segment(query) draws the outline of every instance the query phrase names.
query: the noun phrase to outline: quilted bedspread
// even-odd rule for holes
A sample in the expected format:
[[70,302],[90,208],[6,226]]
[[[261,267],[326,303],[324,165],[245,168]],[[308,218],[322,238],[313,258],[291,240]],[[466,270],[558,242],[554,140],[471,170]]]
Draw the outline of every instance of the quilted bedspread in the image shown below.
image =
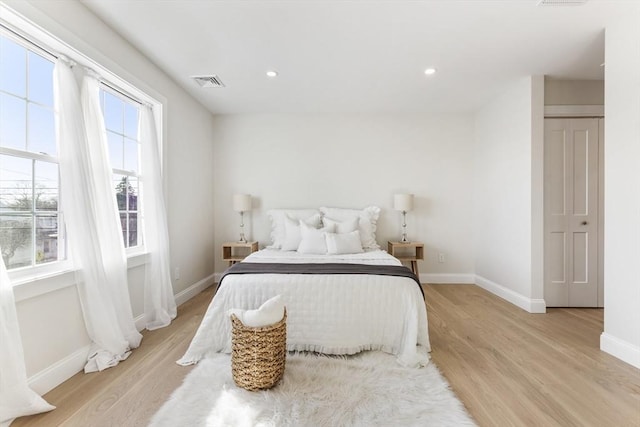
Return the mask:
[[[422,293],[413,280],[406,277],[383,276],[359,274],[348,275],[300,274],[244,274],[240,275],[228,275],[214,297],[186,353],[177,363],[188,365],[217,352],[231,353],[231,324],[227,311],[234,308],[245,309],[254,309],[273,296],[281,294],[287,308],[287,348],[291,351],[311,351],[337,355],[349,355],[365,350],[380,350],[396,355],[401,364],[407,366],[419,366],[428,363],[429,344],[426,309]],[[381,265],[401,265],[398,260],[383,251],[374,251],[360,254],[333,256],[305,256],[297,253],[272,250],[262,250],[244,259],[249,262],[292,263],[342,262]]]

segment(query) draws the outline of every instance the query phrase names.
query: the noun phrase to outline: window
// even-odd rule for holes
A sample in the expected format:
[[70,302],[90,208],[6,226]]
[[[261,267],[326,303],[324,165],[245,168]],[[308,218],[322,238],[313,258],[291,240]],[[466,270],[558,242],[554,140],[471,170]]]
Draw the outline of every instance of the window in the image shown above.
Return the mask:
[[63,259],[65,253],[62,222],[62,213],[59,208],[59,180],[53,104],[53,61],[37,51],[32,49],[3,31],[0,35],[0,244],[4,261],[8,269],[33,266]]
[[102,108],[107,136],[110,162],[113,172],[114,189],[119,210],[125,247],[134,247],[141,244],[141,236],[138,232],[139,216],[139,163],[140,143],[138,134],[139,118],[139,104],[135,103],[105,86],[100,93]]

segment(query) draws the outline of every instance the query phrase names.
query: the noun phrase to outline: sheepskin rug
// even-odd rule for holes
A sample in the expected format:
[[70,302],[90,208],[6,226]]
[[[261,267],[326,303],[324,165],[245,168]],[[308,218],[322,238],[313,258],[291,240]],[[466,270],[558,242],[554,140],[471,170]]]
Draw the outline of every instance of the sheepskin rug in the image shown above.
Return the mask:
[[222,354],[201,361],[152,419],[150,425],[155,427],[168,426],[415,426],[474,426],[475,424],[432,362],[428,366],[417,369],[401,367],[392,355],[380,352],[371,351],[348,357],[330,357],[313,354],[288,354],[283,380],[271,390],[250,392],[236,386],[231,375],[230,356]]

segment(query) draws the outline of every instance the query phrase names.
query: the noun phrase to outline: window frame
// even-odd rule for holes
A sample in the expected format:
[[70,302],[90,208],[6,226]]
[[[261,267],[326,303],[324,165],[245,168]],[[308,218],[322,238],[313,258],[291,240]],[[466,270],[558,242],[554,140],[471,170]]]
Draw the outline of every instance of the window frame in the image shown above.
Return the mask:
[[[18,45],[26,50],[25,65],[25,92],[23,96],[0,89],[0,93],[20,100],[25,103],[25,149],[20,149],[0,146],[0,155],[4,155],[27,160],[31,162],[31,195],[33,201],[29,210],[25,210],[18,213],[10,212],[0,212],[1,216],[29,217],[31,221],[30,245],[31,253],[30,265],[10,269],[6,265],[8,272],[17,272],[16,275],[20,275],[25,271],[46,273],[51,270],[60,270],[59,264],[63,268],[67,268],[68,255],[66,233],[65,233],[63,205],[61,198],[59,169],[57,182],[58,186],[57,206],[55,211],[39,210],[35,203],[36,182],[35,165],[36,161],[54,164],[59,168],[59,164],[58,156],[43,152],[29,151],[29,118],[30,104],[53,111],[55,121],[55,105],[50,106],[34,100],[29,97],[29,74],[30,68],[29,53],[37,55],[51,63],[55,63],[56,57],[14,30],[5,25],[0,20],[0,35]],[[57,235],[57,260],[37,264],[37,218],[47,213],[56,216],[58,222]]]
[[[12,9],[0,2],[0,27],[13,37],[34,48],[39,53],[50,55],[54,60],[62,54],[78,65],[96,71],[107,85],[128,98],[132,98],[141,104],[151,106],[155,122],[158,147],[160,157],[165,201],[169,201],[166,192],[168,179],[166,173],[164,149],[164,135],[167,119],[164,114],[164,106],[167,102],[166,98],[149,86],[142,79],[134,77],[131,83],[117,75],[112,69],[122,74],[123,70],[118,62],[103,56],[101,52],[88,45],[82,45],[82,39],[72,35],[63,41],[48,31],[37,26]],[[27,299],[66,287],[75,285],[74,274],[75,268],[69,250],[67,250],[67,260],[32,267],[13,269],[8,271],[17,301]],[[126,249],[129,270],[146,264],[148,253],[143,245]],[[83,52],[71,46],[79,43],[84,47]],[[96,61],[90,57],[102,58],[104,65]],[[142,170],[140,174],[142,180]]]
[[[100,85],[100,90],[107,93],[123,102],[125,106],[128,104],[135,107],[138,115],[138,130],[135,139],[137,146],[138,171],[112,167],[112,176],[118,175],[135,178],[137,181],[137,195],[139,198],[136,204],[137,209],[133,210],[129,210],[129,200],[128,196],[124,211],[118,208],[119,215],[126,214],[126,220],[127,230],[122,230],[126,253],[137,253],[145,250],[144,245],[144,237],[140,226],[142,222],[143,214],[143,209],[141,209],[141,202],[142,198],[141,191],[141,166],[142,144],[139,138],[140,132],[139,132],[141,113],[140,109],[143,103],[131,95],[124,93],[113,87],[107,82],[102,81]],[[128,245],[129,231],[129,214],[134,212],[137,216],[137,242],[135,246]],[[115,134],[124,140],[129,139],[133,139],[124,132],[124,116],[123,119],[123,133],[119,133],[107,127],[105,116],[105,97],[101,94],[100,99],[106,133],[110,132]],[[118,221],[122,224],[120,216]],[[125,153],[123,148],[123,157]],[[114,197],[117,195],[114,191]],[[124,235],[127,236],[126,240]]]

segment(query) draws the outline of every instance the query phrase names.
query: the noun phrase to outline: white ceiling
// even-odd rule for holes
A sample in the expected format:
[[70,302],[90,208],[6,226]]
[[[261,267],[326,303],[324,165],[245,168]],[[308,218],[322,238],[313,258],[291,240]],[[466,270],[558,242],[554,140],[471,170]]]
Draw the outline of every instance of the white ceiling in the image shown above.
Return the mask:
[[[85,5],[147,56],[215,114],[277,112],[455,112],[476,110],[494,97],[511,82],[528,75],[546,75],[557,78],[603,79],[604,29],[609,21],[620,16],[633,0],[592,0],[581,6],[536,6],[537,0],[484,1],[480,0],[373,1],[355,0],[297,1],[129,0],[81,0]],[[205,89],[198,86],[189,76],[216,73],[227,87]],[[423,70],[431,65],[438,69],[435,75],[426,77]],[[270,80],[264,73],[270,69],[278,70],[279,77]]]

